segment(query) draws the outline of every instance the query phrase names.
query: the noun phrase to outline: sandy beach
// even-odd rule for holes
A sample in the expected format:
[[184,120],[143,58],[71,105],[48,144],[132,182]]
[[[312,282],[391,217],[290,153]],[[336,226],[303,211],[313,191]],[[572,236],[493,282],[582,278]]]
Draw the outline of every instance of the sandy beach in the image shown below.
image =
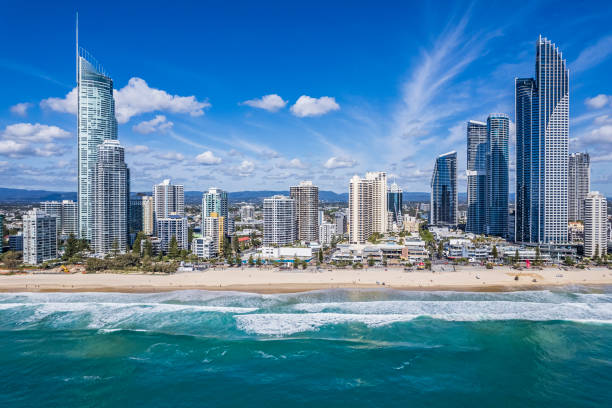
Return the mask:
[[612,269],[597,267],[583,270],[577,269],[564,270],[554,267],[516,271],[510,268],[500,267],[491,270],[475,267],[457,267],[456,271],[433,272],[427,271],[406,272],[400,268],[372,268],[360,270],[347,269],[295,270],[281,270],[273,268],[216,268],[201,272],[180,273],[169,275],[157,275],[134,273],[65,274],[20,274],[0,276],[0,291],[9,292],[62,291],[153,292],[194,289],[211,290],[230,290],[263,293],[282,293],[335,288],[369,288],[382,287],[406,290],[504,291],[532,289],[555,286],[582,285],[612,285]]

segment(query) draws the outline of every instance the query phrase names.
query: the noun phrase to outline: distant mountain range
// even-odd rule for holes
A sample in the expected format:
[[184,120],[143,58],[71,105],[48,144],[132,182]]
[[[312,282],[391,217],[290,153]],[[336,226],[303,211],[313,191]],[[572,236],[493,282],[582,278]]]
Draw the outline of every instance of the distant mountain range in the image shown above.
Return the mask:
[[[62,200],[76,200],[77,196],[76,192],[63,192],[40,190],[31,190],[7,188],[0,188],[0,203],[29,204],[36,203],[41,201]],[[283,191],[264,190],[260,191],[247,191],[229,192],[229,202],[261,202],[264,198],[276,195],[289,195],[289,191]],[[325,191],[323,190],[319,192],[319,199],[324,202],[348,202],[348,193],[336,193],[332,191]],[[428,202],[430,199],[430,193],[424,192],[403,192],[403,198],[404,202]],[[187,204],[201,204],[202,191],[185,191],[185,200]],[[458,199],[460,203],[466,202],[466,193],[458,193]],[[510,194],[510,201],[514,202],[514,194]],[[133,196],[138,193],[132,193]]]

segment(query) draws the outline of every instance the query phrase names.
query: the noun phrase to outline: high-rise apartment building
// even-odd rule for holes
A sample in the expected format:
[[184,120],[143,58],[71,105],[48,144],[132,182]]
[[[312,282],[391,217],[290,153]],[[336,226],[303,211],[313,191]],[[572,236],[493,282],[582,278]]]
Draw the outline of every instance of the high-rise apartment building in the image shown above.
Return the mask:
[[130,240],[132,241],[139,232],[143,231],[143,223],[144,219],[143,214],[143,201],[140,195],[139,197],[130,199],[129,202],[129,228]]
[[23,219],[23,262],[27,264],[34,265],[57,258],[57,221],[56,217],[48,214],[39,209],[34,209],[27,212]]
[[323,222],[319,227],[319,236],[318,240],[321,245],[328,245],[332,242],[333,238],[336,234],[336,224],[334,223]]
[[113,81],[106,73],[100,64],[85,50],[79,47],[77,42],[77,97],[78,105],[77,119],[78,191],[78,236],[91,241],[93,228],[93,179],[99,152],[98,147],[106,140],[117,140],[117,122],[115,116],[115,104],[113,96]]
[[509,155],[508,151],[509,129],[509,118],[507,114],[490,114],[487,120],[487,152],[486,163],[487,167],[486,172],[487,187],[486,212],[486,234],[493,235],[506,238],[508,234],[508,205],[509,183]]
[[388,189],[386,179],[386,173],[382,172],[368,172],[363,179],[356,175],[349,181],[349,206],[348,210],[349,236],[350,243],[365,243],[372,233],[386,233],[388,229]]
[[166,179],[161,183],[153,186],[153,199],[154,219],[166,218],[170,215],[175,215],[184,216],[184,185],[172,185],[170,179]]
[[107,254],[113,251],[124,252],[128,249],[129,223],[128,215],[129,207],[130,185],[129,171],[125,162],[125,154],[124,149],[117,140],[105,140],[98,148],[98,157],[92,183],[93,187],[92,206],[93,211],[92,228],[92,250],[97,254]]
[[202,232],[205,237],[210,237],[213,241],[215,249],[217,253],[222,253],[224,249],[226,232],[226,218],[213,211],[208,216],[203,218],[202,223]]
[[303,241],[312,242],[319,240],[319,188],[313,185],[311,181],[303,181],[297,186],[290,186],[290,196],[295,202],[297,214],[297,219],[298,239]]
[[391,226],[394,224],[398,227],[402,225],[403,219],[402,209],[403,203],[403,192],[395,182],[388,188],[387,201],[389,218],[389,222]]
[[141,196],[142,204],[143,226],[143,234],[150,236],[154,234],[154,204],[152,196]]
[[337,211],[334,216],[334,219],[336,227],[336,234],[340,235],[344,235],[347,231],[347,217],[345,213],[341,211]]
[[574,153],[569,155],[568,170],[568,217],[569,221],[580,221],[584,220],[584,201],[590,190],[590,155],[587,153]]
[[596,191],[589,193],[584,201],[584,256],[589,257],[602,256],[607,254],[607,200],[603,195]]
[[41,202],[40,206],[41,210],[48,214],[56,217],[57,221],[57,230],[58,237],[65,238],[69,237],[71,235],[78,236],[78,207],[76,202],[69,200],[64,200],[62,201],[49,201]]
[[470,120],[467,125],[467,206],[468,204],[466,231],[477,234],[484,234],[486,224],[487,176],[486,172],[487,164],[486,160],[487,146],[487,123]]
[[172,237],[175,237],[180,251],[182,249],[187,250],[189,246],[188,237],[188,225],[187,218],[183,216],[173,214],[163,218],[158,218],[156,221],[156,226],[157,236],[159,239],[162,252],[167,253],[169,249]]
[[430,224],[436,225],[457,226],[457,202],[458,198],[457,191],[457,153],[453,151],[448,153],[441,155],[436,160],[431,181],[431,191]]
[[516,240],[520,242],[541,243],[567,243],[568,213],[568,165],[569,125],[569,72],[561,53],[555,45],[545,38],[540,37],[536,44],[536,78],[516,78],[515,83],[515,95],[517,154],[516,165],[517,170],[516,201]]
[[253,219],[254,219],[254,210],[255,212],[254,206],[250,205],[242,205],[239,210],[239,214],[242,221]]
[[277,195],[270,198],[266,198],[263,203],[264,229],[263,243],[265,246],[274,245],[279,245],[279,246],[291,244],[296,241],[298,237],[297,230],[297,217],[295,200],[285,196]]
[[210,217],[212,213],[216,213],[218,217],[223,217],[224,221],[223,226],[224,235],[228,235],[228,226],[227,222],[228,216],[228,196],[227,192],[218,188],[210,188],[207,192],[203,194],[202,203],[202,221],[207,217]]

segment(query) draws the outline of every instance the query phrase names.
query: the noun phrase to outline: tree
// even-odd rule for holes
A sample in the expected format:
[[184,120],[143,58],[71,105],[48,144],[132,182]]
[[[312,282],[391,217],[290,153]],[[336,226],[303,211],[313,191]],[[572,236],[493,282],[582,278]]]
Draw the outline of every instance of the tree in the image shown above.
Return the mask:
[[13,251],[8,251],[2,255],[2,260],[5,266],[10,270],[15,270],[21,263],[21,252]]
[[368,266],[370,267],[374,266],[374,259],[370,257],[368,260]]
[[541,256],[540,247],[538,246],[536,246],[535,255],[535,261],[536,265],[539,265],[541,262]]
[[225,236],[224,235],[223,242],[223,254],[226,258],[231,255],[232,251],[229,238]]
[[256,264],[258,267],[262,265],[262,262],[261,257],[258,257],[256,261]]
[[520,258],[518,249],[516,249],[514,258],[514,262],[517,263],[520,261]]
[[153,248],[152,244],[150,240],[146,239],[145,241],[144,248],[144,256],[147,257],[152,257],[153,253]]
[[571,257],[567,256],[566,258],[565,256],[564,262],[563,260],[564,265],[569,266],[574,266],[575,264],[574,260]]
[[251,266],[255,265],[254,264],[254,260],[252,255],[253,254],[249,255],[248,261],[248,265]]
[[62,259],[65,261],[69,260],[71,258],[76,255],[79,251],[79,243],[77,239],[75,238],[74,234],[70,234],[69,238],[67,240],[63,257]]
[[444,248],[443,243],[441,240],[438,244],[437,251],[437,257],[441,259],[443,255],[443,250]]
[[116,256],[119,252],[119,244],[117,240],[118,239],[115,239],[112,244],[111,254],[112,252],[113,256]]
[[385,255],[384,254],[382,260],[383,266],[387,266],[387,256]]
[[239,254],[240,252],[240,246],[237,238],[236,235],[232,241],[233,251],[235,254]]
[[295,270],[296,269],[299,267],[300,261],[297,257],[295,257],[293,262],[293,266]]
[[318,255],[318,259],[319,263],[323,263],[323,250],[321,250],[323,249],[319,250]]
[[137,234],[133,244],[132,249],[133,254],[135,254],[140,257],[142,254],[141,255],[142,249],[142,240],[146,238],[144,238],[144,233],[141,231],[137,233]]
[[168,254],[168,255],[171,259],[175,259],[179,257],[179,252],[178,243],[175,235],[174,234],[171,238],[169,245]]
[[498,250],[496,246],[494,245],[492,249],[492,252],[491,252],[493,259],[497,259],[499,254],[498,255]]

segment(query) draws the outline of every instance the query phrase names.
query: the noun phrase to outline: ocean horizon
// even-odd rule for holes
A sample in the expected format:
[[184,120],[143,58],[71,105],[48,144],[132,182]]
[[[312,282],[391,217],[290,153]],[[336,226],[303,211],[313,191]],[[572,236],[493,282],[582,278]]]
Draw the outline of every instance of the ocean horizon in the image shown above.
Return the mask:
[[501,293],[338,289],[275,295],[191,290],[149,294],[103,293],[0,293],[0,405],[8,407],[120,407],[347,406],[360,407],[385,406],[526,406],[587,407],[606,406],[612,399],[612,286],[595,289],[583,287]]

